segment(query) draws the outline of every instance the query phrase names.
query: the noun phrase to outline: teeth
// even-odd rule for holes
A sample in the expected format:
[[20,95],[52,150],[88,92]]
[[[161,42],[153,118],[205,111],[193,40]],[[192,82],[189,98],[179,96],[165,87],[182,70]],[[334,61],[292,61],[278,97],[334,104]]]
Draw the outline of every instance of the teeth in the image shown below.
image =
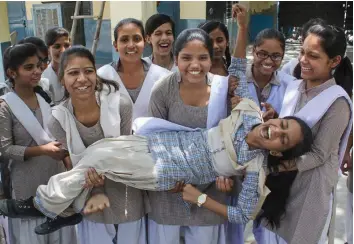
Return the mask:
[[272,68],[272,66],[262,65],[263,67],[268,69]]
[[137,52],[133,51],[131,52],[127,52],[127,54],[135,54]]
[[168,44],[160,44],[161,47],[168,47]]
[[89,87],[85,86],[83,87],[78,87],[77,89],[81,91],[87,89]]
[[200,71],[189,71],[189,73],[193,75],[197,75],[200,74]]
[[307,71],[311,70],[311,68],[300,67],[302,68],[300,69]]
[[268,139],[271,139],[271,128],[269,126],[268,131]]

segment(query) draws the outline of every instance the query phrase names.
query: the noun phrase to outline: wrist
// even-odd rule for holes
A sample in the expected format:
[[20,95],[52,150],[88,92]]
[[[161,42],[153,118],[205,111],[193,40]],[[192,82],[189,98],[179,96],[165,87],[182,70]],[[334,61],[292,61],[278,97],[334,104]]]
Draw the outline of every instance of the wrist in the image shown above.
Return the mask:
[[38,145],[38,150],[41,155],[43,155],[47,156],[47,152],[44,145],[40,145],[39,147]]
[[197,199],[197,203],[198,207],[202,207],[206,202],[208,197],[207,195],[203,193],[202,195],[201,193]]
[[239,25],[238,26],[238,30],[241,31],[247,31],[247,25],[245,24],[241,24]]

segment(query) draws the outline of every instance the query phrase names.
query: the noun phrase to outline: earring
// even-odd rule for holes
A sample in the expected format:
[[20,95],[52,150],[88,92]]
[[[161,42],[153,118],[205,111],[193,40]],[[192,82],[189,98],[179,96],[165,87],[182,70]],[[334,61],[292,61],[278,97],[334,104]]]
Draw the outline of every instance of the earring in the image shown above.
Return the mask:
[[270,155],[275,156],[277,156],[277,152],[273,151],[270,151]]

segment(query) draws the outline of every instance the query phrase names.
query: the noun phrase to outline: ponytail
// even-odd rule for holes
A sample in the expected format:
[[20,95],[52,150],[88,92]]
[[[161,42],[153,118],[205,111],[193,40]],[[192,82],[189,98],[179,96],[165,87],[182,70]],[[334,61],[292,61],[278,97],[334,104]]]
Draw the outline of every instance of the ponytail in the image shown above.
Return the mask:
[[49,95],[44,91],[42,87],[38,85],[39,86],[34,87],[34,92],[38,94],[49,104],[53,103],[52,102],[52,101]]
[[295,67],[293,72],[293,76],[297,79],[302,79],[301,76],[301,66],[299,62]]
[[227,69],[228,69],[231,63],[231,56],[229,46],[228,44],[225,51],[225,58]]
[[350,97],[352,97],[353,85],[353,68],[351,62],[348,57],[344,57],[336,68],[333,76],[334,76],[336,83],[344,89]]

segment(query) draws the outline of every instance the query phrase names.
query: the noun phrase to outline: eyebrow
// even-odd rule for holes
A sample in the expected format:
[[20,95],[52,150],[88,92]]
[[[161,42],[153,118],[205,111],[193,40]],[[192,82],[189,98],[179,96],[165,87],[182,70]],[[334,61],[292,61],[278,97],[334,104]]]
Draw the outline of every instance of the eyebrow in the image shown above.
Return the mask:
[[[67,72],[73,70],[77,70],[81,68],[79,68],[73,67],[75,68],[71,68],[67,70]],[[88,67],[84,67],[83,69],[94,69],[94,67],[90,66],[86,66]]]

